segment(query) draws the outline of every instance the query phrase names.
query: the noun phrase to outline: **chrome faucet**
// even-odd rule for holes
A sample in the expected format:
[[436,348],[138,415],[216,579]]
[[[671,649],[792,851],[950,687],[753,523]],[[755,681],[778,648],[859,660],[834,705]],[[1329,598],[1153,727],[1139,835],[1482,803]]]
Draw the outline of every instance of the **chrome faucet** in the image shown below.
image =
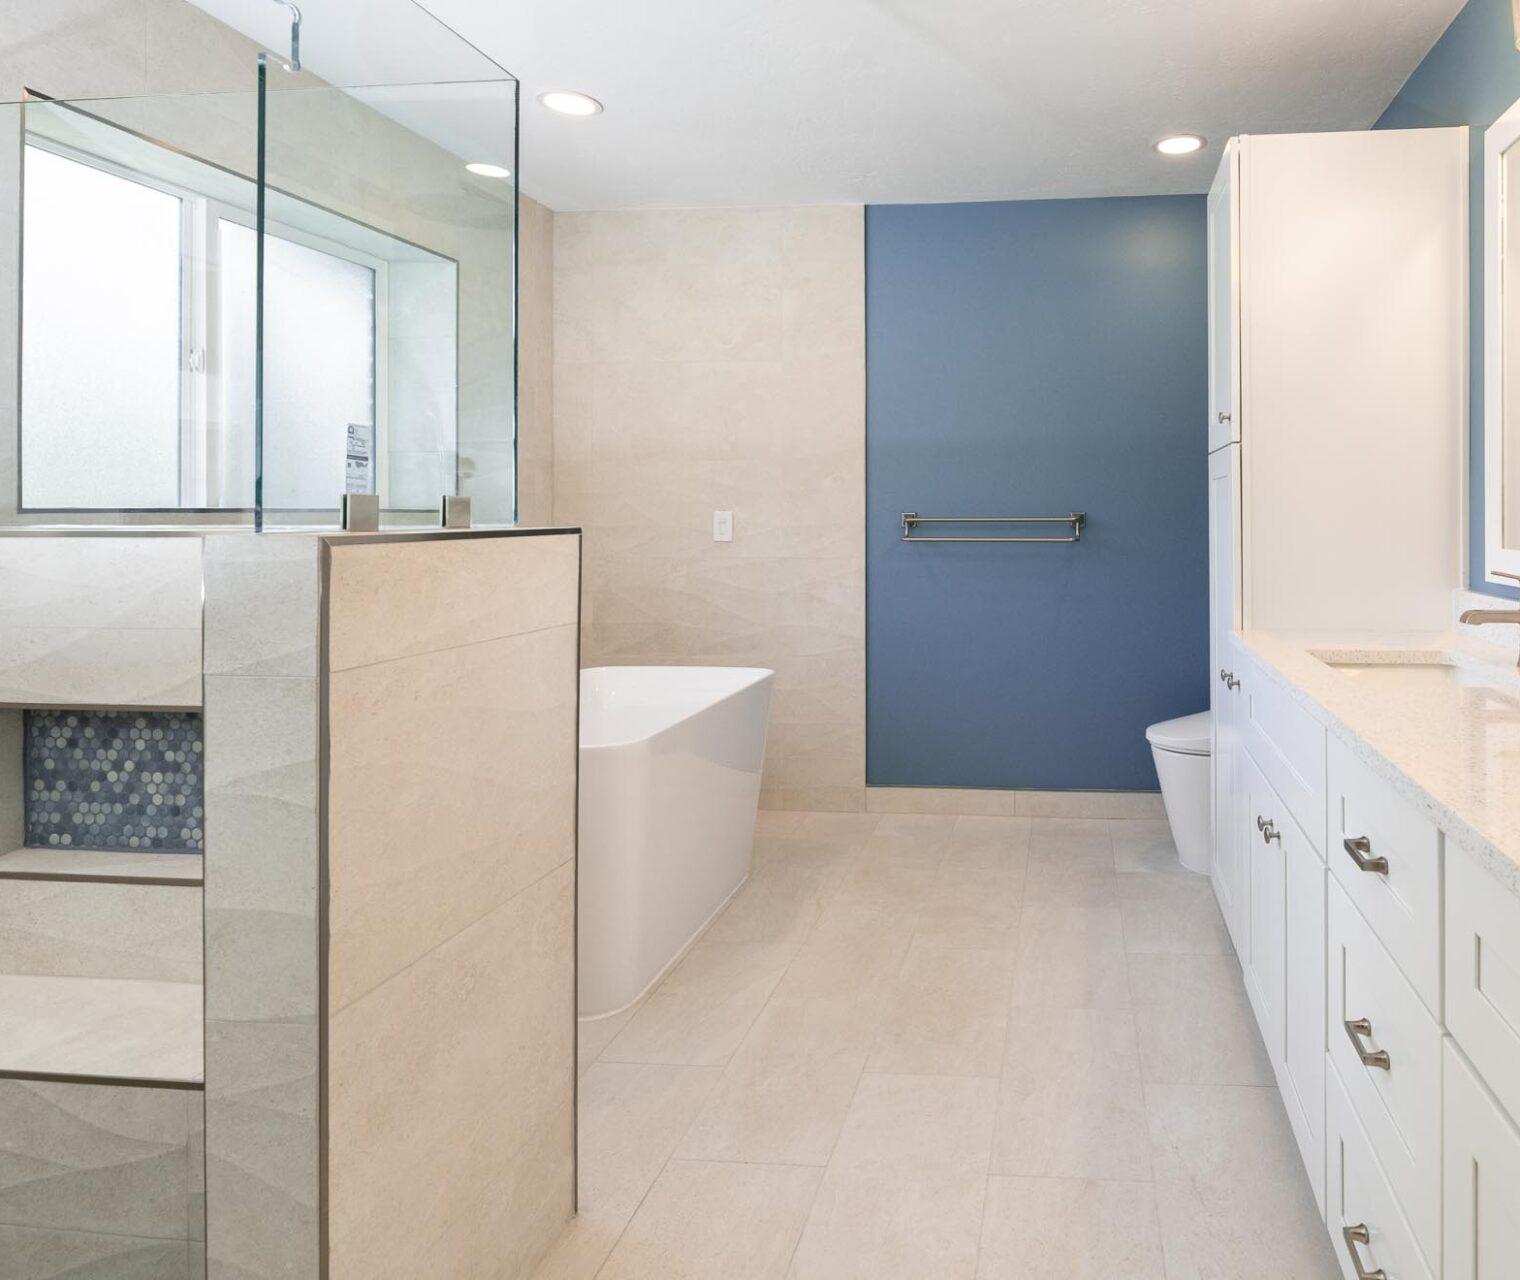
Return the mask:
[[[1520,609],[1510,610],[1469,609],[1460,614],[1458,623],[1472,625],[1497,624],[1520,625]],[[1491,570],[1492,576],[1506,578],[1520,582],[1520,575],[1496,570]],[[1517,666],[1520,666],[1520,659],[1517,659]]]

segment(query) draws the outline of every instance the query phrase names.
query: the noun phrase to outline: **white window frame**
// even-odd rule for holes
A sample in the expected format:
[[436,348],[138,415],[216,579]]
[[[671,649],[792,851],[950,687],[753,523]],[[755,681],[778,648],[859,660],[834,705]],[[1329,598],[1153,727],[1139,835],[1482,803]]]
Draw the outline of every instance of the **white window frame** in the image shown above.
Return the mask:
[[[212,441],[225,441],[227,413],[223,392],[213,396],[209,379],[221,366],[218,286],[221,260],[218,221],[227,220],[257,231],[256,214],[216,198],[41,135],[26,133],[23,144],[171,196],[180,200],[180,361],[178,506],[135,510],[213,512],[248,510],[248,505],[223,503],[220,468],[213,465]],[[266,234],[366,267],[374,276],[372,335],[372,404],[374,417],[377,488],[383,509],[388,502],[388,333],[389,286],[387,261],[338,242],[266,218]],[[119,507],[63,508],[100,511]]]

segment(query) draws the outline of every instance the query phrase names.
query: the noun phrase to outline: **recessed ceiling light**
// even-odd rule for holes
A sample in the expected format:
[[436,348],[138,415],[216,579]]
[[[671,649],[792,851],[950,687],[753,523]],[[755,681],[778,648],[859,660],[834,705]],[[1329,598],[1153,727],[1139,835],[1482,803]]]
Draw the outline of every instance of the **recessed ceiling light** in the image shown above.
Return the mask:
[[539,93],[538,101],[545,107],[558,113],[571,116],[584,117],[600,113],[603,109],[603,105],[595,99],[581,92],[565,90],[552,90]]
[[505,167],[491,163],[479,162],[466,163],[465,169],[471,173],[483,177],[502,180],[511,178],[511,171]]
[[1194,134],[1180,134],[1166,137],[1156,142],[1154,146],[1159,153],[1169,156],[1178,156],[1190,154],[1202,149],[1206,141],[1202,136]]

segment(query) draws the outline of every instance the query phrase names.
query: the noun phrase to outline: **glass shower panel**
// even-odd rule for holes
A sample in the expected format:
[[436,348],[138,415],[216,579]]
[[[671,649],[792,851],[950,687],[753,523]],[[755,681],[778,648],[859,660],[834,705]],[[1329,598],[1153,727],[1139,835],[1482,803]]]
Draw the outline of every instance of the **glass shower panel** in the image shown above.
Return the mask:
[[304,5],[300,72],[273,60],[266,65],[262,142],[265,183],[262,296],[262,520],[268,527],[336,523],[343,492],[376,495],[384,528],[436,525],[444,495],[470,496],[475,525],[512,523],[516,512],[516,80],[407,0],[380,0],[358,27],[346,5]]
[[[252,373],[238,383],[239,368],[223,353],[215,320],[221,306],[218,219],[240,217],[252,233],[256,215],[257,91],[254,65],[245,90],[123,98],[54,99],[35,95],[3,108],[11,128],[0,132],[0,167],[7,197],[0,207],[0,418],[7,448],[0,455],[0,523],[82,524],[247,523],[253,515]],[[253,314],[252,290],[244,305]]]

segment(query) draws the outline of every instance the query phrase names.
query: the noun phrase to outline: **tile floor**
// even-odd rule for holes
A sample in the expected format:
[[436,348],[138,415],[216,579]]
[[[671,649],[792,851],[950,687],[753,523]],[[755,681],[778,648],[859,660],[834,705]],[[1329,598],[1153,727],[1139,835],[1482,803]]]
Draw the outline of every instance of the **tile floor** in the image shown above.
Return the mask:
[[1290,1134],[1209,884],[1179,868],[1165,822],[765,812],[758,827],[753,876],[687,957],[635,1011],[581,1028],[581,1209],[538,1272],[537,1280],[1040,1280],[1088,1276],[1110,1280],[1331,1280],[1339,1274]]

